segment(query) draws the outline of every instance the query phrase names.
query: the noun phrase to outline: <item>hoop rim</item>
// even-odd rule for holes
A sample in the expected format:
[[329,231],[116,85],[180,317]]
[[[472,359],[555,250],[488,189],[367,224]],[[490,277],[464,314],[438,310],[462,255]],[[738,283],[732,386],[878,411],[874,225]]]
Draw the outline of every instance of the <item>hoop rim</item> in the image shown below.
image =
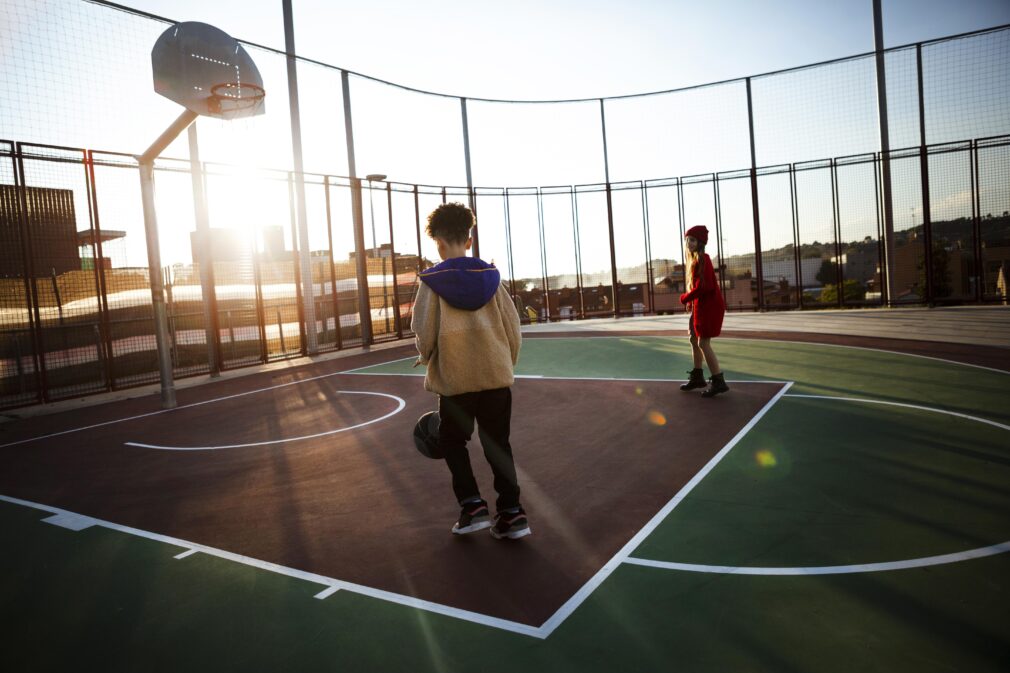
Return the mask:
[[[264,88],[258,84],[246,82],[223,82],[212,86],[210,96],[206,99],[208,111],[212,114],[224,114],[235,113],[255,108],[264,100],[266,94]],[[239,90],[239,96],[228,92],[233,90]],[[249,95],[243,95],[246,90],[250,91]],[[229,104],[223,107],[224,102]]]

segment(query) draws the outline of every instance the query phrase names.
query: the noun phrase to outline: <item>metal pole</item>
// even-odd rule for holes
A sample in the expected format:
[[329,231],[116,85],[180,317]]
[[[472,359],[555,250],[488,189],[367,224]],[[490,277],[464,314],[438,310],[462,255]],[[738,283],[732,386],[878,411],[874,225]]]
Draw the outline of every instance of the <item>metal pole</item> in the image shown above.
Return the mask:
[[208,362],[211,377],[220,377],[220,361],[218,355],[218,342],[219,336],[216,306],[216,292],[213,274],[213,263],[206,195],[204,189],[202,165],[200,160],[197,130],[195,122],[188,127],[188,136],[191,174],[197,236],[198,243],[196,253],[199,266],[203,305]]
[[923,85],[922,52],[922,43],[916,45],[917,79],[920,135],[920,169],[923,215],[923,235],[926,252],[924,263],[926,279],[926,300],[928,305],[932,305],[935,299],[935,289],[933,285],[933,249],[931,225],[930,191],[929,186],[928,153],[926,143],[926,136]]
[[747,106],[749,131],[751,166],[750,175],[755,251],[755,273],[756,277],[758,309],[765,309],[763,274],[762,253],[757,173],[752,99],[751,78],[747,77],[746,82]]
[[308,355],[316,355],[318,351],[314,297],[309,240],[301,137],[299,104],[292,7],[291,0],[282,0],[283,5],[289,100],[297,208],[297,224],[299,239],[299,253],[302,288],[302,298],[306,335],[306,350]]
[[197,113],[186,109],[179,116],[142,155],[138,156],[139,171],[144,218],[156,343],[159,363],[162,407],[167,409],[176,407],[176,399],[173,378],[171,355],[169,348],[167,317],[162,276],[160,250],[154,193],[153,162],[170,143],[198,117]]
[[348,173],[351,183],[352,209],[356,263],[356,275],[358,295],[359,321],[360,319],[362,346],[368,346],[373,340],[367,278],[367,268],[365,256],[364,230],[361,194],[361,182],[356,173],[349,79],[347,71],[341,71],[341,75],[345,128],[345,133],[348,161]]
[[612,274],[612,294],[614,318],[619,317],[619,299],[618,295],[614,230],[612,198],[609,174],[609,164],[607,146],[607,140],[605,119],[604,100],[599,98],[600,105],[601,123],[605,176],[609,239]]
[[324,188],[326,215],[329,257],[330,276],[332,296],[332,310],[335,323],[336,343],[336,347],[338,350],[342,349],[342,340],[340,318],[340,308],[339,303],[334,259],[335,251],[333,246],[332,233],[331,202],[329,176],[324,176]]
[[844,283],[843,262],[841,248],[841,231],[840,210],[837,180],[837,163],[836,159],[830,159],[830,176],[832,199],[833,230],[835,255],[837,302],[839,308],[844,307]]
[[794,286],[796,293],[796,302],[799,309],[803,309],[802,284],[802,271],[801,267],[799,225],[796,192],[795,168],[794,164],[789,164],[790,200],[791,214],[793,237],[793,257],[795,274],[794,281]]
[[109,327],[109,315],[106,280],[103,264],[104,254],[102,246],[99,207],[97,195],[97,185],[94,162],[94,154],[92,150],[88,150],[86,154],[86,179],[89,191],[89,204],[91,211],[93,224],[92,235],[96,259],[94,266],[96,282],[96,295],[100,301],[98,308],[99,316],[99,324],[96,328],[99,334],[99,351],[100,365],[108,380],[108,387],[114,390],[116,380],[113,362],[111,338]]
[[883,216],[885,235],[885,281],[887,304],[890,305],[893,299],[894,271],[894,235],[893,206],[889,149],[889,130],[886,95],[886,82],[881,0],[873,0],[874,36],[875,46],[878,119],[880,137],[883,209]]
[[33,264],[34,254],[32,243],[32,223],[29,219],[29,196],[21,142],[16,145],[15,157],[13,157],[16,195],[18,199],[17,210],[20,227],[20,238],[22,253],[26,299],[29,304],[28,309],[30,334],[32,342],[32,355],[38,393],[36,400],[45,402],[49,401],[48,383],[42,324],[40,315],[38,291]]
[[545,224],[543,214],[543,207],[542,190],[537,187],[538,230],[543,290],[545,318],[545,322],[550,322],[551,317],[546,254]]
[[651,243],[648,200],[648,185],[644,182],[640,181],[641,189],[643,220],[643,230],[645,238],[646,264],[646,276],[648,284],[645,295],[648,301],[648,313],[655,313],[655,302],[653,282],[654,276],[653,257],[651,247]]
[[[470,151],[468,125],[468,119],[466,98],[460,98],[462,119],[462,127],[464,151],[466,178],[468,193],[468,204],[471,210],[476,214],[476,205],[472,177]],[[479,227],[472,228],[472,255],[475,257],[480,257],[479,246]]]
[[167,317],[162,275],[153,179],[153,160],[141,162],[139,166],[142,199],[145,227],[156,342],[160,375],[162,408],[167,409],[174,408],[176,403],[171,356],[169,348]]
[[373,239],[372,258],[375,259],[378,255],[382,260],[383,307],[383,313],[385,320],[386,333],[388,334],[389,330],[388,301],[388,295],[386,287],[386,279],[385,258],[380,255],[377,242],[374,213],[373,186],[373,177],[370,175],[366,177],[369,187],[370,216]]
[[[395,244],[393,224],[391,184],[387,182],[386,187],[390,242],[390,257],[392,268],[392,273],[393,299],[392,306],[396,327],[396,331],[398,338],[403,338],[402,323],[399,308],[400,303],[397,276]],[[384,264],[384,289],[385,287],[385,258],[383,258]]]
[[724,301],[726,297],[726,289],[727,280],[722,270],[725,266],[724,260],[723,243],[721,220],[721,206],[718,173],[713,173],[712,178],[714,202],[714,208],[717,248],[718,264],[716,271]]
[[983,264],[983,259],[981,235],[981,177],[979,171],[979,163],[978,140],[974,139],[970,143],[970,163],[972,203],[973,236],[975,241],[973,255],[976,275],[975,296],[977,302],[981,302],[984,298],[985,270]]

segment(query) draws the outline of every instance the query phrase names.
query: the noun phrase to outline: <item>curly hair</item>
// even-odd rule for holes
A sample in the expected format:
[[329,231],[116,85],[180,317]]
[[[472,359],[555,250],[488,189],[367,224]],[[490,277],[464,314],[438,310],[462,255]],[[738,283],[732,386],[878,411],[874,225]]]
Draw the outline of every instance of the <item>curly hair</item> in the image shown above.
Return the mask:
[[475,225],[475,219],[472,211],[463,204],[456,202],[450,202],[439,205],[429,214],[427,220],[426,232],[430,238],[440,238],[453,243],[465,243],[470,235],[470,229]]

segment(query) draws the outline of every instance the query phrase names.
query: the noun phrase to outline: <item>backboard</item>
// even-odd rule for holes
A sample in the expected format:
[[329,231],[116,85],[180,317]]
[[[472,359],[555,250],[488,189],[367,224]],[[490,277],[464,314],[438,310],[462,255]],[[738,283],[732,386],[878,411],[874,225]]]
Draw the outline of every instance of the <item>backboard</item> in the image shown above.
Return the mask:
[[197,22],[180,22],[170,27],[158,38],[151,53],[155,91],[197,114],[228,119],[264,114],[264,92],[262,79],[255,63],[240,43],[222,30],[208,24]]

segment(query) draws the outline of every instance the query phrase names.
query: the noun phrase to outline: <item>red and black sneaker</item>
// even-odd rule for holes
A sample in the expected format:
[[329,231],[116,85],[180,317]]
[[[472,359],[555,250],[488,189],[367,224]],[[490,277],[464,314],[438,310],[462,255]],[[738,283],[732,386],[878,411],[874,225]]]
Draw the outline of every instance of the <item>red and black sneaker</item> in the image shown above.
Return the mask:
[[490,533],[496,539],[501,539],[505,538],[516,539],[532,534],[526,514],[522,507],[519,507],[517,511],[511,512],[499,512],[495,518],[495,524],[491,528]]
[[453,527],[451,532],[454,534],[465,534],[488,528],[492,525],[490,519],[490,515],[487,503],[483,499],[475,502],[467,503],[462,506],[458,520]]

